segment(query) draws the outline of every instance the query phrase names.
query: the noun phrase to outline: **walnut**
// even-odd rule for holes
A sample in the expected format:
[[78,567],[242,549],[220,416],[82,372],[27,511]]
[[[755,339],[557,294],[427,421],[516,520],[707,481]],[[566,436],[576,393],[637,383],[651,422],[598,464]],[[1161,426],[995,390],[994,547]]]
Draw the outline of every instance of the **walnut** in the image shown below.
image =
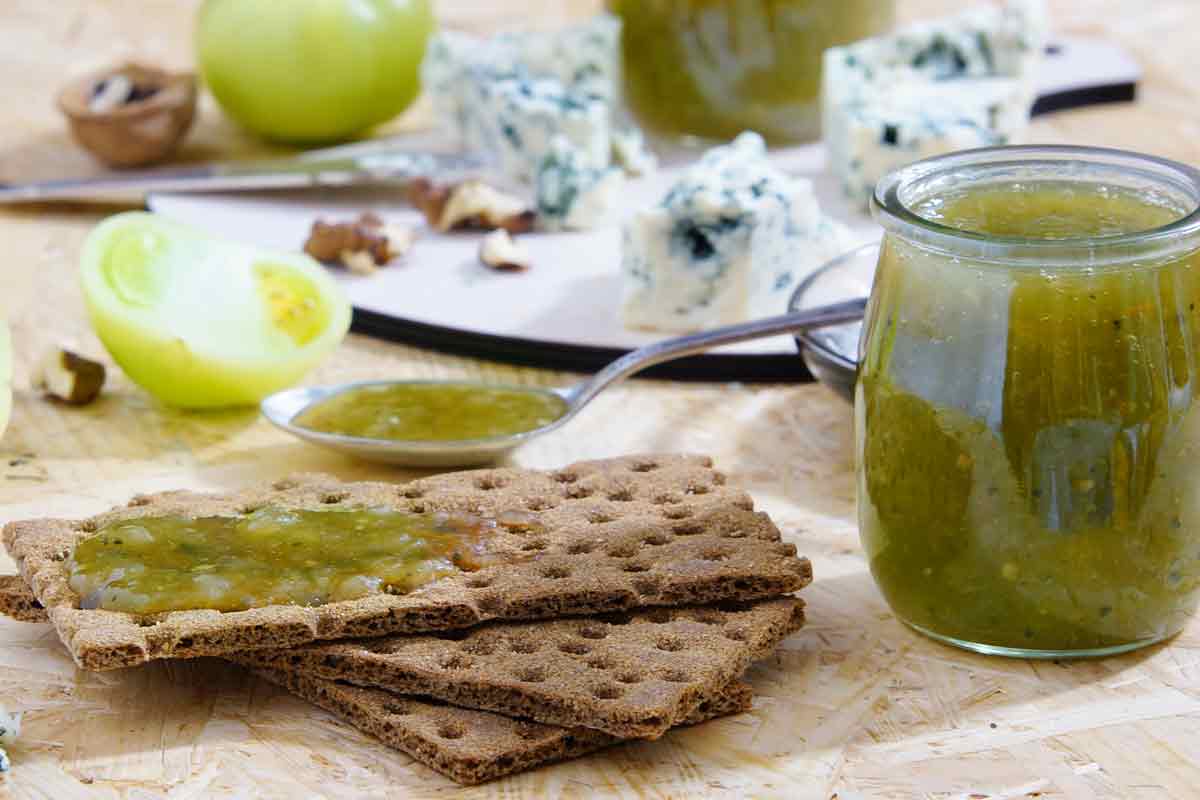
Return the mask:
[[485,236],[481,243],[479,254],[480,260],[486,265],[498,271],[525,271],[531,266],[531,258],[526,248],[513,239],[509,232],[503,229],[498,229]]
[[72,81],[58,94],[58,106],[68,119],[73,137],[82,146],[106,164],[116,167],[129,167],[149,164],[165,160],[185,137],[192,123],[197,101],[197,81],[192,73],[174,73],[146,65],[126,63]]
[[39,363],[33,379],[34,388],[51,397],[70,405],[84,405],[92,402],[98,397],[107,376],[104,365],[80,355],[62,346],[58,346],[51,349]]
[[325,263],[339,263],[355,274],[369,274],[396,257],[404,255],[412,246],[415,239],[415,232],[408,227],[386,223],[374,213],[364,213],[355,222],[329,223],[319,219],[314,222],[304,248],[305,253]]
[[463,229],[502,229],[514,234],[532,231],[536,213],[521,199],[503,192],[481,181],[471,180],[447,186],[436,185],[427,179],[418,179],[409,184],[408,195],[409,202],[423,212],[430,226],[441,232]]

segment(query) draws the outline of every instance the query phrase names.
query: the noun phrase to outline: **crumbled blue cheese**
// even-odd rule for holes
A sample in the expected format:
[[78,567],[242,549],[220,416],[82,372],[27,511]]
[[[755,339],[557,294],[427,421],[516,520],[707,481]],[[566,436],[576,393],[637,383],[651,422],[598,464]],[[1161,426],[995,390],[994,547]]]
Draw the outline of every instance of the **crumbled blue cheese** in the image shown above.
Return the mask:
[[9,712],[0,705],[0,773],[9,771],[11,763],[5,748],[12,745],[19,735],[22,715],[20,712]]
[[789,293],[805,276],[854,244],[850,230],[821,214],[810,182],[783,174],[769,162],[762,137],[747,131],[728,145],[711,149],[676,182],[657,206],[638,212],[623,229],[622,269],[624,280],[623,321],[628,327],[687,332],[784,312]]
[[465,136],[469,147],[496,154],[503,173],[520,180],[531,181],[548,152],[553,138],[563,137],[577,150],[582,163],[591,168],[605,167],[609,164],[611,146],[609,120],[611,110],[605,102],[571,90],[555,78],[535,78],[521,71],[511,75],[478,74],[470,86],[470,117],[465,126]]
[[972,8],[951,17],[909,25],[889,34],[826,50],[823,59],[823,126],[830,167],[850,197],[865,206],[876,182],[891,169],[915,160],[963,148],[1020,141],[1024,134],[1034,97],[1033,74],[1042,52],[1047,29],[1044,0],[1009,0],[1006,5]]
[[611,131],[612,162],[630,176],[641,176],[654,172],[657,167],[657,157],[647,148],[642,131],[635,127],[627,127]]
[[539,165],[535,182],[538,226],[548,230],[584,230],[601,226],[611,220],[617,207],[624,184],[624,173],[615,167],[593,167],[584,155],[562,136],[554,139],[548,152]]

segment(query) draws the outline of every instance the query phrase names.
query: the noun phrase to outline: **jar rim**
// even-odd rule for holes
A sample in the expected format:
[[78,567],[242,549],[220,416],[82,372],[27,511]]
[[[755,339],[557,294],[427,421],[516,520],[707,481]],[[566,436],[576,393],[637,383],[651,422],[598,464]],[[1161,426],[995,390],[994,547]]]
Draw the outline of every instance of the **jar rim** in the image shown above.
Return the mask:
[[[958,151],[917,161],[888,173],[876,186],[871,201],[872,216],[887,230],[924,247],[951,255],[968,255],[986,261],[1018,265],[1078,266],[1084,259],[1090,266],[1126,262],[1133,259],[1170,257],[1200,248],[1200,169],[1165,158],[1121,149],[1070,145],[1009,145]],[[988,169],[1032,167],[1069,166],[1077,171],[1090,168],[1139,177],[1188,198],[1191,211],[1163,226],[1122,234],[1054,239],[999,236],[948,226],[915,213],[904,200],[904,192],[933,179],[957,172],[969,181],[972,170],[981,173]]]

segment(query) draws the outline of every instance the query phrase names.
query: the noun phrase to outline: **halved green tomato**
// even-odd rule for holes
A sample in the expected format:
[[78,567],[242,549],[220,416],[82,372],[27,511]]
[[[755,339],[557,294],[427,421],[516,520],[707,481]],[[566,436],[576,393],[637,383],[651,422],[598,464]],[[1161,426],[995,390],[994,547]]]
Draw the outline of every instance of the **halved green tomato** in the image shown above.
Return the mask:
[[6,322],[0,317],[0,436],[2,436],[7,426],[10,416],[12,396],[11,387],[11,378],[12,372],[11,367],[12,357],[9,331]]
[[213,237],[145,212],[127,212],[106,219],[92,231],[84,245],[81,268],[83,292],[94,329],[111,355],[133,381],[167,404],[190,408],[220,407],[253,404],[272,392],[294,384],[337,346],[349,328],[351,308],[343,291],[319,263],[302,254],[271,252]]

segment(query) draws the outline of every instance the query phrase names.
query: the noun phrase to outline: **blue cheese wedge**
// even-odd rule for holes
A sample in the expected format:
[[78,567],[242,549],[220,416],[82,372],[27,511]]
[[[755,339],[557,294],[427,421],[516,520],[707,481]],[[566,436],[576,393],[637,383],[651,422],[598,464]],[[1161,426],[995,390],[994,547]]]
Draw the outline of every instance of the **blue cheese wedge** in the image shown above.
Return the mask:
[[473,114],[474,83],[504,76],[521,75],[537,79],[554,79],[574,95],[613,104],[617,97],[620,21],[612,15],[602,14],[588,22],[556,31],[510,32],[487,38],[454,31],[440,32],[431,38],[421,68],[423,86],[431,98],[436,116],[447,130],[462,135]]
[[836,95],[854,94],[864,86],[898,78],[929,81],[1002,76],[1018,79],[1029,79],[1039,63],[1047,34],[1044,0],[1011,0],[1003,6],[991,5],[969,9],[954,16],[914,23],[887,34],[827,50],[823,58],[824,91]]
[[533,75],[544,77],[554,77],[576,92],[611,103],[616,102],[619,70],[619,44],[621,25],[619,18],[609,14],[599,14],[586,22],[553,31],[537,31],[503,34],[497,38],[501,47],[511,47],[516,63]]
[[532,182],[555,137],[563,137],[578,153],[581,164],[591,168],[605,168],[610,162],[610,108],[605,102],[570,89],[556,78],[536,78],[520,71],[511,75],[475,74],[470,93],[470,117],[465,126],[465,137],[469,147],[496,154],[502,171],[513,178]]
[[827,50],[823,58],[823,126],[830,167],[851,199],[865,207],[875,183],[891,169],[915,160],[963,148],[1009,143],[1023,139],[1034,97],[1033,75],[1043,50],[1047,29],[1043,0],[1009,0],[1008,4],[972,8],[951,17],[909,25],[890,34]]
[[613,219],[624,185],[624,173],[616,167],[594,167],[586,156],[562,136],[553,139],[549,151],[540,163],[535,180],[537,217],[539,226],[546,230],[585,230],[603,226]]
[[1032,98],[1024,84],[1013,79],[986,78],[899,86],[837,108],[831,118],[826,144],[826,156],[830,169],[838,178],[845,194],[865,208],[877,182],[890,171],[917,160],[961,149],[1018,143],[1024,138]]
[[456,132],[460,127],[461,107],[455,85],[461,74],[459,65],[465,57],[469,43],[474,37],[450,31],[446,31],[433,36],[428,43],[420,69],[421,85],[432,103],[435,117]]
[[622,274],[624,279],[623,320],[625,326],[674,332],[688,332],[784,312],[789,292],[808,274],[855,243],[847,228],[821,214],[810,182],[785,175],[769,162],[762,137],[747,131],[728,145],[711,149],[674,184],[660,203],[635,215],[623,228]]
[[441,126],[469,149],[497,153],[500,169],[510,178],[525,182],[532,181],[554,138],[561,135],[578,151],[587,169],[600,169],[615,163],[631,175],[652,171],[655,163],[636,128],[614,132],[613,118],[618,95],[620,19],[603,13],[585,23],[553,31],[510,32],[486,39],[458,32],[440,32],[430,41],[422,67],[422,78]]

